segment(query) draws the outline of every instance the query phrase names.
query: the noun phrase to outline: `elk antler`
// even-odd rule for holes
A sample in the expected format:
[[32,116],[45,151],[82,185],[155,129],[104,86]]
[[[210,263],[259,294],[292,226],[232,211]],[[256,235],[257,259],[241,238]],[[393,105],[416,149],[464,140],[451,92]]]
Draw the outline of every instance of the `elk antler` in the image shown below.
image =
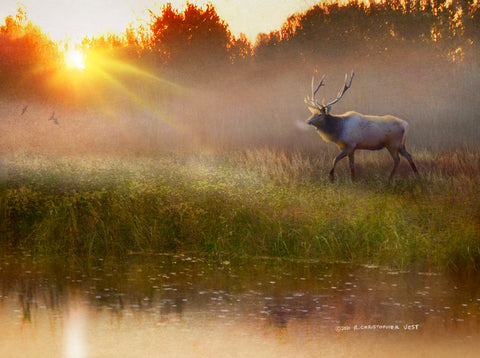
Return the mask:
[[352,71],[349,84],[347,85],[348,78],[348,74],[345,75],[345,81],[343,90],[337,94],[337,98],[333,101],[323,106],[327,108],[338,102],[342,98],[344,94],[351,86],[354,75],[354,72]]
[[321,86],[324,86],[324,83],[325,75],[323,75],[321,80],[319,84],[315,90],[314,89],[314,82],[315,76],[312,77],[311,87],[312,91],[312,98],[309,98],[308,95],[305,99],[305,103],[311,107],[318,109],[319,109],[320,104],[316,101],[315,97],[317,93]]

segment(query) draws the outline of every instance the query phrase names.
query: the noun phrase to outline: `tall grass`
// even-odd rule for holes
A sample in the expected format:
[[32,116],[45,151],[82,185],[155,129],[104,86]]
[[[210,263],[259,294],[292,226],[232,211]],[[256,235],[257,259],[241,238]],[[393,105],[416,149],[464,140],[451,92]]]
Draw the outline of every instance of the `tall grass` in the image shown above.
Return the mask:
[[262,256],[381,265],[406,269],[476,272],[480,269],[480,180],[478,164],[479,154],[474,152],[454,152],[442,154],[420,153],[417,159],[422,174],[420,179],[412,176],[406,163],[402,164],[398,177],[390,184],[386,178],[391,163],[365,155],[360,165],[359,181],[351,183],[345,166],[340,165],[336,184],[328,183],[326,175],[331,162],[325,158],[309,156],[298,151],[255,150],[217,154],[171,154],[160,157],[98,158],[55,158],[16,156],[3,163],[3,172],[0,193],[0,229],[3,246],[44,255],[68,255],[80,260],[99,257],[123,258],[130,253],[185,252],[226,260],[246,256]]

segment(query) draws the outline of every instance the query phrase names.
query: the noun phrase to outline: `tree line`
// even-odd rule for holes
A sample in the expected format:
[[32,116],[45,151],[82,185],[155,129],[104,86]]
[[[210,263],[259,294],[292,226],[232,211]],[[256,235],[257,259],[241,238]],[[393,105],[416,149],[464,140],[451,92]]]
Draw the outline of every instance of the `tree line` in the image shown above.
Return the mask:
[[40,28],[29,21],[26,11],[23,7],[19,7],[16,15],[11,15],[5,18],[4,22],[0,27],[0,90],[4,93],[14,92],[27,89],[36,88],[45,82],[47,77],[60,65],[60,53],[58,47]]
[[307,59],[317,57],[335,58],[339,56],[373,56],[377,54],[385,55],[399,48],[415,50],[419,48],[431,50],[438,58],[457,62],[478,60],[477,54],[479,49],[480,31],[480,5],[472,0],[460,0],[456,1],[442,0],[387,0],[380,2],[371,1],[367,2],[353,0],[343,6],[336,3],[325,4],[321,3],[302,14],[296,14],[288,18],[280,30],[267,34],[260,35],[255,45],[255,52],[257,56],[269,57],[281,54]]
[[[298,61],[312,61],[319,58],[334,59],[340,56],[361,57],[387,56],[399,49],[414,51],[418,49],[427,50],[440,60],[454,63],[477,62],[480,51],[480,4],[474,0],[400,0],[368,1],[353,0],[341,5],[334,3],[319,3],[304,13],[295,14],[288,18],[280,29],[267,34],[259,34],[254,44],[243,35],[234,36],[225,22],[217,13],[215,7],[211,3],[202,8],[189,3],[182,12],[168,4],[155,11],[150,9],[150,19],[145,24],[135,27],[131,25],[122,34],[109,34],[99,37],[85,38],[81,45],[91,51],[109,51],[122,60],[147,64],[162,69],[201,72],[211,68],[245,66],[283,59]],[[53,41],[29,20],[25,8],[19,8],[17,14],[6,17],[0,28],[0,66],[1,88],[7,88],[41,82],[60,65],[61,52]]]

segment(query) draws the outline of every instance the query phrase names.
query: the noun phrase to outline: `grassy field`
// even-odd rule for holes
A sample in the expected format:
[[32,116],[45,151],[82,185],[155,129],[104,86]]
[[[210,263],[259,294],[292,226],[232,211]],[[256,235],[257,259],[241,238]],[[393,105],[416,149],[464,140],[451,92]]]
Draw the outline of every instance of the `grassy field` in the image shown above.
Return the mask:
[[420,152],[412,150],[421,174],[420,179],[413,176],[406,162],[402,161],[396,179],[391,183],[386,180],[392,161],[369,151],[358,155],[358,181],[352,183],[349,178],[346,161],[338,166],[337,181],[331,184],[326,176],[332,160],[329,156],[313,156],[297,151],[287,152],[266,149],[225,153],[177,154],[138,157],[52,156],[14,155],[5,158],[1,164],[0,197],[0,231],[4,248],[24,250],[35,255],[67,255],[79,260],[102,257],[121,258],[131,253],[182,252],[222,260],[262,256],[388,266],[397,269],[412,269],[430,271],[450,271],[474,273],[480,271],[480,157],[478,152],[460,151],[440,153]]

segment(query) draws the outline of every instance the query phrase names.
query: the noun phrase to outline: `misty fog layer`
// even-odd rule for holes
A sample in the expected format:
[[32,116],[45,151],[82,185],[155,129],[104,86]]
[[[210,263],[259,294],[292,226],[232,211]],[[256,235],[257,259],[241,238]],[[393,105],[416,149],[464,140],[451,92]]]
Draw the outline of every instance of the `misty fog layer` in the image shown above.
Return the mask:
[[[152,21],[146,29],[128,29],[124,37],[114,35],[84,41],[91,54],[85,71],[68,71],[55,69],[57,52],[39,29],[29,22],[24,12],[6,19],[2,28],[2,98],[0,102],[1,151],[5,154],[19,152],[70,154],[77,153],[98,153],[147,154],[178,151],[242,150],[268,148],[317,154],[336,151],[336,147],[324,143],[304,121],[310,114],[303,100],[310,92],[311,77],[326,74],[326,86],[321,89],[317,99],[333,100],[342,86],[345,73],[354,70],[356,75],[351,88],[331,112],[337,114],[351,110],[374,115],[392,114],[411,123],[406,145],[414,151],[447,151],[455,149],[478,150],[480,126],[478,93],[480,89],[480,73],[476,54],[477,44],[474,29],[479,20],[478,7],[472,6],[458,19],[463,2],[454,7],[446,2],[430,7],[408,2],[401,8],[397,0],[369,6],[355,3],[346,6],[328,5],[316,6],[306,13],[292,16],[278,32],[260,35],[254,45],[244,38],[234,38],[211,5],[203,10],[191,5],[182,13],[167,6],[152,14]],[[31,50],[40,40],[48,45],[44,54]],[[14,65],[15,57],[23,60]]]
[[[212,72],[209,83],[189,86],[183,80],[179,89],[157,84],[145,79],[129,78],[125,79],[133,95],[121,93],[115,88],[104,88],[101,95],[88,95],[80,105],[60,104],[34,98],[24,98],[1,103],[2,151],[13,152],[20,150],[72,152],[97,151],[154,152],[166,150],[199,148],[220,150],[261,148],[294,149],[311,152],[320,151],[334,146],[324,144],[314,131],[304,123],[310,114],[303,100],[310,92],[310,82],[314,66],[301,64],[295,65],[272,62],[266,70],[250,71],[231,77]],[[350,61],[342,64],[326,63],[317,66],[327,75],[327,85],[318,98],[334,99],[343,84],[343,72],[354,67],[356,74],[351,88],[331,112],[339,114],[349,110],[378,115],[391,114],[404,119],[411,123],[406,145],[419,150],[450,150],[456,148],[477,148],[480,129],[478,116],[480,104],[476,98],[480,85],[468,71],[452,72],[447,68],[419,63],[406,56],[401,63],[371,64],[366,61]],[[53,113],[58,120],[57,124],[49,120]],[[26,105],[27,111],[21,114]]]

